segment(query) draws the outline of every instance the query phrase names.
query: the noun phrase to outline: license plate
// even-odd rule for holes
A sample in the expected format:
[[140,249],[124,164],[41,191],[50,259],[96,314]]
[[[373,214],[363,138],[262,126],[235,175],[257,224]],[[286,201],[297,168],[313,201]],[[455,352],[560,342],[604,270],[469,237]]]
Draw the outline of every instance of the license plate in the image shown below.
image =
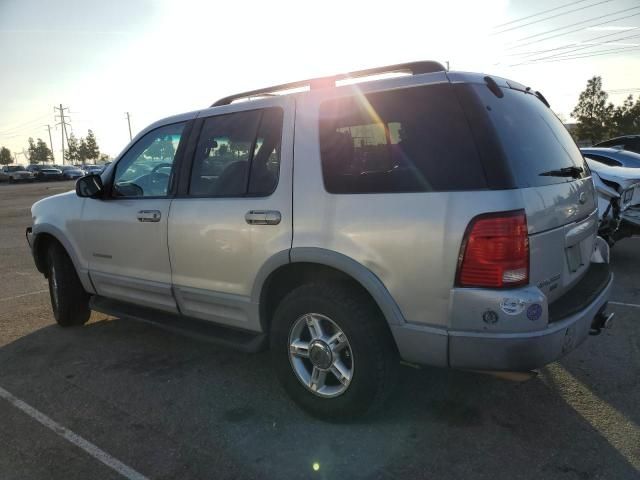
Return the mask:
[[566,251],[568,264],[570,272],[575,272],[583,265],[582,260],[581,254],[580,243],[575,245],[567,248]]

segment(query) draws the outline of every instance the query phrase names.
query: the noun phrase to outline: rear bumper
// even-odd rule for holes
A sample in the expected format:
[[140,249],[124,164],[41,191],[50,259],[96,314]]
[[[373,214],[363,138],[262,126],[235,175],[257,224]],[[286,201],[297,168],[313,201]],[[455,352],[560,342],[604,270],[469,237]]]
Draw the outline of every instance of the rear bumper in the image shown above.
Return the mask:
[[490,334],[475,332],[449,332],[449,363],[451,367],[458,368],[486,370],[520,371],[529,370],[543,366],[554,361],[570,352],[584,341],[589,333],[593,319],[605,307],[611,292],[614,274],[610,274],[607,284],[594,299],[583,309],[549,325],[546,329],[527,333],[514,333]]
[[416,364],[479,370],[510,371],[526,371],[546,365],[567,354],[585,340],[598,313],[604,310],[612,289],[613,277],[606,264],[593,264],[598,266],[581,280],[567,295],[549,306],[549,315],[545,312],[538,321],[545,321],[545,326],[536,330],[514,331],[508,333],[437,328],[413,324],[391,325],[391,329],[402,360]]

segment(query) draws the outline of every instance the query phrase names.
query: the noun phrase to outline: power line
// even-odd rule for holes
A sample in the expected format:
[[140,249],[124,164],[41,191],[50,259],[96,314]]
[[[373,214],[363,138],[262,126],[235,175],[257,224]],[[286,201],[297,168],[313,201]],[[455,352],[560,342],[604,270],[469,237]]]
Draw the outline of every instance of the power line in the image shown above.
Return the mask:
[[12,127],[5,128],[5,129],[0,131],[0,135],[5,136],[5,134],[10,135],[8,134],[18,133],[27,129],[34,128],[27,126],[32,124],[41,122],[44,118],[48,116],[48,113],[41,116],[25,122],[19,124]]
[[[524,58],[540,54],[564,49],[569,48],[590,42],[604,38],[625,33],[632,30],[636,30],[640,27],[632,27],[630,30],[620,31],[594,37],[580,42],[576,42],[566,45],[558,47],[547,49],[531,52],[524,52],[507,54],[507,56],[521,56]],[[610,41],[602,42],[600,44],[608,43],[612,43],[621,40],[622,38],[618,39],[614,39]],[[623,37],[626,38],[632,38],[630,37]]]
[[[532,38],[541,36],[578,25],[594,21],[603,18],[633,10],[639,9],[640,6],[633,7],[609,14],[596,17],[583,21],[543,32],[516,40],[518,42]],[[584,30],[584,27],[583,27],[567,32],[566,32],[518,45],[516,45],[506,48],[509,50],[519,48],[555,38]],[[640,15],[640,13],[635,13],[635,14],[613,19],[603,22],[588,26],[590,27],[594,27],[603,25],[621,20],[625,20]]]
[[518,66],[536,64],[543,63],[547,63],[570,60],[595,57],[598,56],[615,54],[620,53],[625,53],[631,51],[640,50],[640,47],[634,47],[626,47],[624,48],[607,50],[598,52],[588,53],[581,55],[577,55],[555,58],[547,60],[525,62],[513,65],[510,65],[511,67]]
[[589,0],[577,0],[579,1],[572,2],[553,8],[534,14],[530,15],[514,20],[501,24],[497,25],[493,27],[495,29],[525,20],[554,11],[559,10],[566,7],[579,4]]
[[553,15],[524,24],[512,27],[492,34],[493,35],[501,34],[528,26],[548,20],[569,14],[578,11],[585,10],[592,7],[613,1],[614,0],[602,0],[594,4],[589,5]]
[[[575,48],[556,53],[551,55],[535,58],[530,59],[523,62],[523,63],[532,62],[537,62],[543,60],[566,56],[567,55],[578,51],[592,48],[596,48],[609,43],[614,43],[623,40],[640,37],[640,34],[632,35],[591,45],[587,45],[579,46]],[[630,47],[634,47],[639,45],[627,45]]]
[[605,90],[605,92],[613,94],[630,93],[636,92],[640,92],[640,88],[623,88],[619,89]]

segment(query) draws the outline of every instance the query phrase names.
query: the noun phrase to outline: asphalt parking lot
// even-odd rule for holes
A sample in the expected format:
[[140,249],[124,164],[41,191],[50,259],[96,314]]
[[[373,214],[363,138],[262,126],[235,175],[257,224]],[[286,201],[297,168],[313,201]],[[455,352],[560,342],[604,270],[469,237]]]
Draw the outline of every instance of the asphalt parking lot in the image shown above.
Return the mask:
[[[380,416],[350,425],[328,424],[309,418],[290,402],[271,373],[267,354],[246,355],[176,335],[142,323],[95,314],[86,326],[73,329],[57,328],[51,313],[45,279],[35,270],[24,236],[33,201],[73,188],[73,182],[0,185],[0,392],[9,392],[14,402],[0,395],[0,479],[62,479],[153,478],[161,479],[224,478],[413,479],[423,478],[542,479],[640,479],[640,239],[625,239],[611,251],[616,281],[611,309],[616,315],[613,328],[591,338],[572,354],[542,370],[537,378],[524,383],[514,383],[475,373],[404,367],[395,396]],[[73,442],[75,434],[127,468],[111,468]],[[58,425],[50,428],[17,406],[16,402],[47,416]]]

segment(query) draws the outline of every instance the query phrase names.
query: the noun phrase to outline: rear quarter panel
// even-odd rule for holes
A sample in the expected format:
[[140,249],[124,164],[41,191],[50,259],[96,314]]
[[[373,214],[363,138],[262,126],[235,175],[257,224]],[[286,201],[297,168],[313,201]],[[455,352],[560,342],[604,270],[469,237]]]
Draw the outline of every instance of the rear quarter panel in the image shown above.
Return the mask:
[[393,297],[407,322],[445,328],[449,326],[450,293],[454,283],[461,241],[468,223],[474,216],[491,211],[511,210],[525,207],[519,190],[460,192],[401,193],[383,194],[329,194],[324,187],[318,141],[318,107],[324,97],[313,92],[297,101],[294,178],[294,226],[293,247],[318,247],[348,256],[363,265],[378,277]]

